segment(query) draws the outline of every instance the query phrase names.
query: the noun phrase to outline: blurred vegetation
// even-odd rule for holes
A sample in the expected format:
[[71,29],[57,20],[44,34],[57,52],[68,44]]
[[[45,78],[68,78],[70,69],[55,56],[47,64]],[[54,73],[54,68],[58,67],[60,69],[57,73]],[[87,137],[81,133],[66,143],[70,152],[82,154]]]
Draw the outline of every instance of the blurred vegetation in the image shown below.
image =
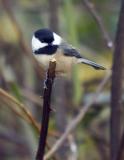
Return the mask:
[[[42,73],[42,69],[33,58],[31,48],[31,39],[34,31],[40,28],[49,27],[50,25],[50,14],[49,5],[50,1],[46,0],[23,0],[19,1],[13,0],[1,0],[0,3],[0,87],[6,91],[0,90],[0,160],[25,160],[34,159],[37,147],[39,128],[39,123],[41,119],[42,94],[43,82],[44,78]],[[59,34],[70,43],[77,47],[82,55],[101,64],[110,70],[112,61],[112,49],[108,48],[98,24],[93,17],[84,4],[82,0],[57,0],[59,9],[57,14],[58,20]],[[73,138],[73,142],[77,148],[75,155],[70,160],[82,159],[93,160],[105,160],[109,159],[109,152],[108,148],[109,142],[109,128],[110,96],[110,82],[108,82],[103,91],[98,98],[98,102],[94,103],[92,107],[86,115],[78,127],[77,130],[72,133]],[[70,121],[73,116],[77,114],[81,106],[87,103],[92,98],[92,94],[94,93],[96,88],[103,78],[107,71],[97,71],[89,67],[82,64],[75,67],[72,76],[72,81],[64,85],[65,89],[69,90],[68,97],[68,101],[65,109],[67,122]],[[114,40],[118,16],[120,1],[111,0],[107,1],[92,0],[98,15],[100,16],[102,20],[110,39]],[[53,112],[51,117],[48,142],[51,147],[54,143],[54,142],[60,135],[56,125],[56,120],[54,116],[58,112]],[[70,145],[70,150],[68,149],[67,158],[71,157],[73,151]],[[56,107],[53,102],[53,108],[57,108]],[[69,146],[68,141],[65,145]],[[53,88],[56,89],[56,83]]]

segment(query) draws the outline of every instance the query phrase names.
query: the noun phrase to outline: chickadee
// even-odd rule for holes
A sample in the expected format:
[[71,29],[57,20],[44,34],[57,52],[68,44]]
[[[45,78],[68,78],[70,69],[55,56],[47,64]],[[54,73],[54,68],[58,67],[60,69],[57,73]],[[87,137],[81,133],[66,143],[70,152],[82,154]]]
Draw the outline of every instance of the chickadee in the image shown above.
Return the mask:
[[79,52],[65,41],[58,35],[50,30],[45,28],[46,29],[41,29],[36,31],[33,36],[32,39],[32,47],[33,53],[35,57],[45,70],[47,70],[49,65],[49,61],[53,59],[54,57],[56,60],[56,73],[60,74],[64,74],[70,72],[70,69],[71,71],[73,65],[79,63],[83,63],[93,67],[96,69],[100,69],[102,70],[106,69],[102,66],[82,57]]

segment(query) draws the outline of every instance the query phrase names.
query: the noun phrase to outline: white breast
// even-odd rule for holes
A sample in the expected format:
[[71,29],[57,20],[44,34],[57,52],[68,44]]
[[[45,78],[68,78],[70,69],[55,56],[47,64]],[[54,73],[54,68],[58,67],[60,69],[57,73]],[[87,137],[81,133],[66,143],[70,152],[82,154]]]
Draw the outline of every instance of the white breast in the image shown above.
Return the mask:
[[34,55],[37,60],[42,66],[46,71],[48,69],[50,60],[54,57],[50,55],[42,55],[38,54],[40,55],[36,54],[38,55]]
[[65,56],[62,54],[60,50],[55,54],[53,55],[44,55],[40,54],[38,56],[38,54],[36,55],[34,54],[35,57],[40,64],[41,64],[45,71],[48,69],[50,60],[52,60],[54,57],[56,60],[56,73],[60,75],[64,75],[63,74],[71,72],[73,64],[77,63],[77,61],[75,57],[71,57]]

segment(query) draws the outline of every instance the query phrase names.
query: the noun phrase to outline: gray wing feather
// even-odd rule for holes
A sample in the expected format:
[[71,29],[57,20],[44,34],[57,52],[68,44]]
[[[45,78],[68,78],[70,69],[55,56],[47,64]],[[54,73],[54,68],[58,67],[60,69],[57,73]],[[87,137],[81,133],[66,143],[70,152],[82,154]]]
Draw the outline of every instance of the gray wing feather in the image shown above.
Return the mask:
[[62,44],[61,42],[60,49],[62,49],[64,55],[66,56],[70,56],[78,58],[83,58],[80,54],[74,47],[70,45],[65,42],[63,42]]
[[105,68],[104,67],[100,65],[95,63],[95,62],[89,60],[81,56],[79,52],[76,50],[78,49],[76,49],[72,46],[66,43],[66,42],[62,42],[64,43],[61,43],[60,48],[63,52],[63,54],[66,56],[75,57],[80,60],[78,61],[81,63],[82,63],[86,64],[93,67],[93,68],[98,69],[104,70]]

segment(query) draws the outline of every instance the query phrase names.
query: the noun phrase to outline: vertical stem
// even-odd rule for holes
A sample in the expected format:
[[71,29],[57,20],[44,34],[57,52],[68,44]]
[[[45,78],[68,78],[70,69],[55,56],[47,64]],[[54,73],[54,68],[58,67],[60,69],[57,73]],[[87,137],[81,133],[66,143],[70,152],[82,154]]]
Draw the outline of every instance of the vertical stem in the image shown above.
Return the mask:
[[46,141],[48,129],[49,121],[49,117],[51,109],[50,106],[51,99],[52,85],[54,81],[55,75],[56,62],[54,61],[50,61],[49,68],[47,73],[47,77],[45,82],[46,86],[44,90],[43,101],[43,113],[41,126],[42,126],[40,133],[39,144],[36,156],[36,160],[43,160],[43,158],[45,150]]
[[124,58],[124,0],[122,0],[122,3],[120,13],[119,20],[117,28],[117,32],[115,42],[115,48],[113,60],[112,78],[111,96],[111,117],[110,124],[111,130],[110,130],[111,148],[111,160],[115,160],[116,158],[119,145],[121,130],[121,119],[122,101],[122,84],[123,76]]
[[124,131],[120,142],[120,146],[119,146],[116,160],[123,160],[124,158]]

